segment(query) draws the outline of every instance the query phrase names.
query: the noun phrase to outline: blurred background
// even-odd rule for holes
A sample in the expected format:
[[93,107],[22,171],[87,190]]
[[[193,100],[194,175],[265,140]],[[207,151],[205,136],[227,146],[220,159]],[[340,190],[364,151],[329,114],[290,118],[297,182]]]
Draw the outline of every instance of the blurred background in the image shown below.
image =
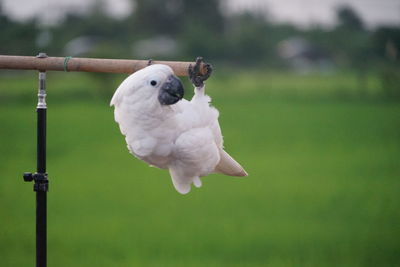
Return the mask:
[[[203,187],[183,196],[175,191],[166,171],[150,168],[129,154],[109,106],[110,96],[127,75],[90,73],[48,73],[48,169],[50,184],[48,199],[48,262],[53,266],[400,266],[400,67],[399,60],[400,38],[400,2],[396,0],[331,0],[327,1],[307,0],[192,0],[102,0],[96,1],[0,0],[0,55],[37,55],[41,50],[52,56],[169,60],[193,60],[201,54],[216,69],[207,83],[207,90],[219,110],[226,148],[251,174],[243,180],[214,174],[203,179]],[[0,81],[0,256],[3,266],[33,266],[35,251],[35,199],[31,184],[22,183],[22,172],[35,170],[37,72],[0,70]],[[192,94],[188,78],[183,78],[188,99]]]

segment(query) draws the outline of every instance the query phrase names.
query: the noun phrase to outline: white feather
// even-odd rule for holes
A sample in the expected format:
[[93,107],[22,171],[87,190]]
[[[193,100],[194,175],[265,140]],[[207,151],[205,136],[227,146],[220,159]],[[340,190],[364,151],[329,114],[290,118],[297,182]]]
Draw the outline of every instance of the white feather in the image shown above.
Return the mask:
[[130,153],[154,166],[165,169],[169,169],[173,184],[178,192],[185,194],[189,192],[192,182],[197,188],[202,185],[200,178],[214,172],[220,172],[230,175],[243,176],[248,175],[239,164],[223,150],[223,140],[218,120],[219,112],[208,103],[212,100],[204,92],[205,88],[195,88],[195,94],[191,101],[182,100],[172,105],[161,105],[158,101],[158,89],[149,84],[150,80],[156,80],[161,84],[173,73],[172,69],[165,65],[154,64],[129,76],[117,89],[111,101],[110,105],[115,107],[114,115],[122,133],[125,137]]

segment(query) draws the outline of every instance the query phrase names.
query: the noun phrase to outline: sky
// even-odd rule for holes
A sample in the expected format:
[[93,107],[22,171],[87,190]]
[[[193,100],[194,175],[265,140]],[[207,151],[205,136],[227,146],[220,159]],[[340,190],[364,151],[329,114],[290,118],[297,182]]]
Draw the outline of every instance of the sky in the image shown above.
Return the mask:
[[[354,8],[370,28],[380,24],[400,26],[400,0],[222,0],[224,9],[228,13],[233,13],[245,10],[255,10],[259,12],[268,14],[274,21],[283,22],[292,22],[304,27],[316,24],[331,25],[335,23],[335,7],[342,5],[348,5]],[[34,17],[42,12],[42,22],[51,24],[60,20],[66,11],[83,12],[89,8],[96,0],[1,0],[3,12],[14,18],[22,20]],[[105,3],[110,14],[114,16],[121,17],[128,15],[132,9],[131,0],[103,0]]]

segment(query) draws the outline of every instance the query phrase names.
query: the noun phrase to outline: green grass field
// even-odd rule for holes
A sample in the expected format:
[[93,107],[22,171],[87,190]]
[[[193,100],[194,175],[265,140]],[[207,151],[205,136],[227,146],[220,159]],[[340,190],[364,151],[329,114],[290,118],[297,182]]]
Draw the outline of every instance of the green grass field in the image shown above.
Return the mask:
[[[109,100],[100,96],[96,88],[101,86],[94,76],[76,73],[48,73],[48,169],[50,184],[48,199],[48,266],[311,266],[400,266],[400,104],[373,98],[359,99],[356,78],[350,74],[300,76],[288,73],[238,73],[234,75],[216,75],[208,82],[208,92],[213,98],[213,103],[220,111],[220,122],[225,138],[226,149],[246,168],[250,176],[244,179],[213,175],[203,179],[203,187],[183,196],[176,192],[166,171],[150,167],[130,155],[113,117],[113,111],[108,105]],[[0,221],[0,252],[1,266],[34,266],[35,244],[35,201],[32,184],[22,182],[22,172],[35,170],[36,143],[35,116],[37,73],[29,72],[17,77],[14,72],[0,75]],[[118,75],[109,83],[113,91],[124,76]],[[377,88],[377,80],[370,79],[371,88]],[[369,88],[368,95],[375,96],[379,92]]]

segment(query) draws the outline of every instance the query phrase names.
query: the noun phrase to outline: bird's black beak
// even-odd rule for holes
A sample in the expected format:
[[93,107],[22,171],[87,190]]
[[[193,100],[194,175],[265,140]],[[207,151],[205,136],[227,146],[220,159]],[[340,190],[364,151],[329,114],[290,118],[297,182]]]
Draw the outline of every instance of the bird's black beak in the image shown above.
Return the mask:
[[174,104],[183,98],[184,94],[184,89],[182,84],[180,80],[177,76],[173,75],[170,75],[165,82],[161,86],[159,92],[158,99],[161,105],[170,105]]

